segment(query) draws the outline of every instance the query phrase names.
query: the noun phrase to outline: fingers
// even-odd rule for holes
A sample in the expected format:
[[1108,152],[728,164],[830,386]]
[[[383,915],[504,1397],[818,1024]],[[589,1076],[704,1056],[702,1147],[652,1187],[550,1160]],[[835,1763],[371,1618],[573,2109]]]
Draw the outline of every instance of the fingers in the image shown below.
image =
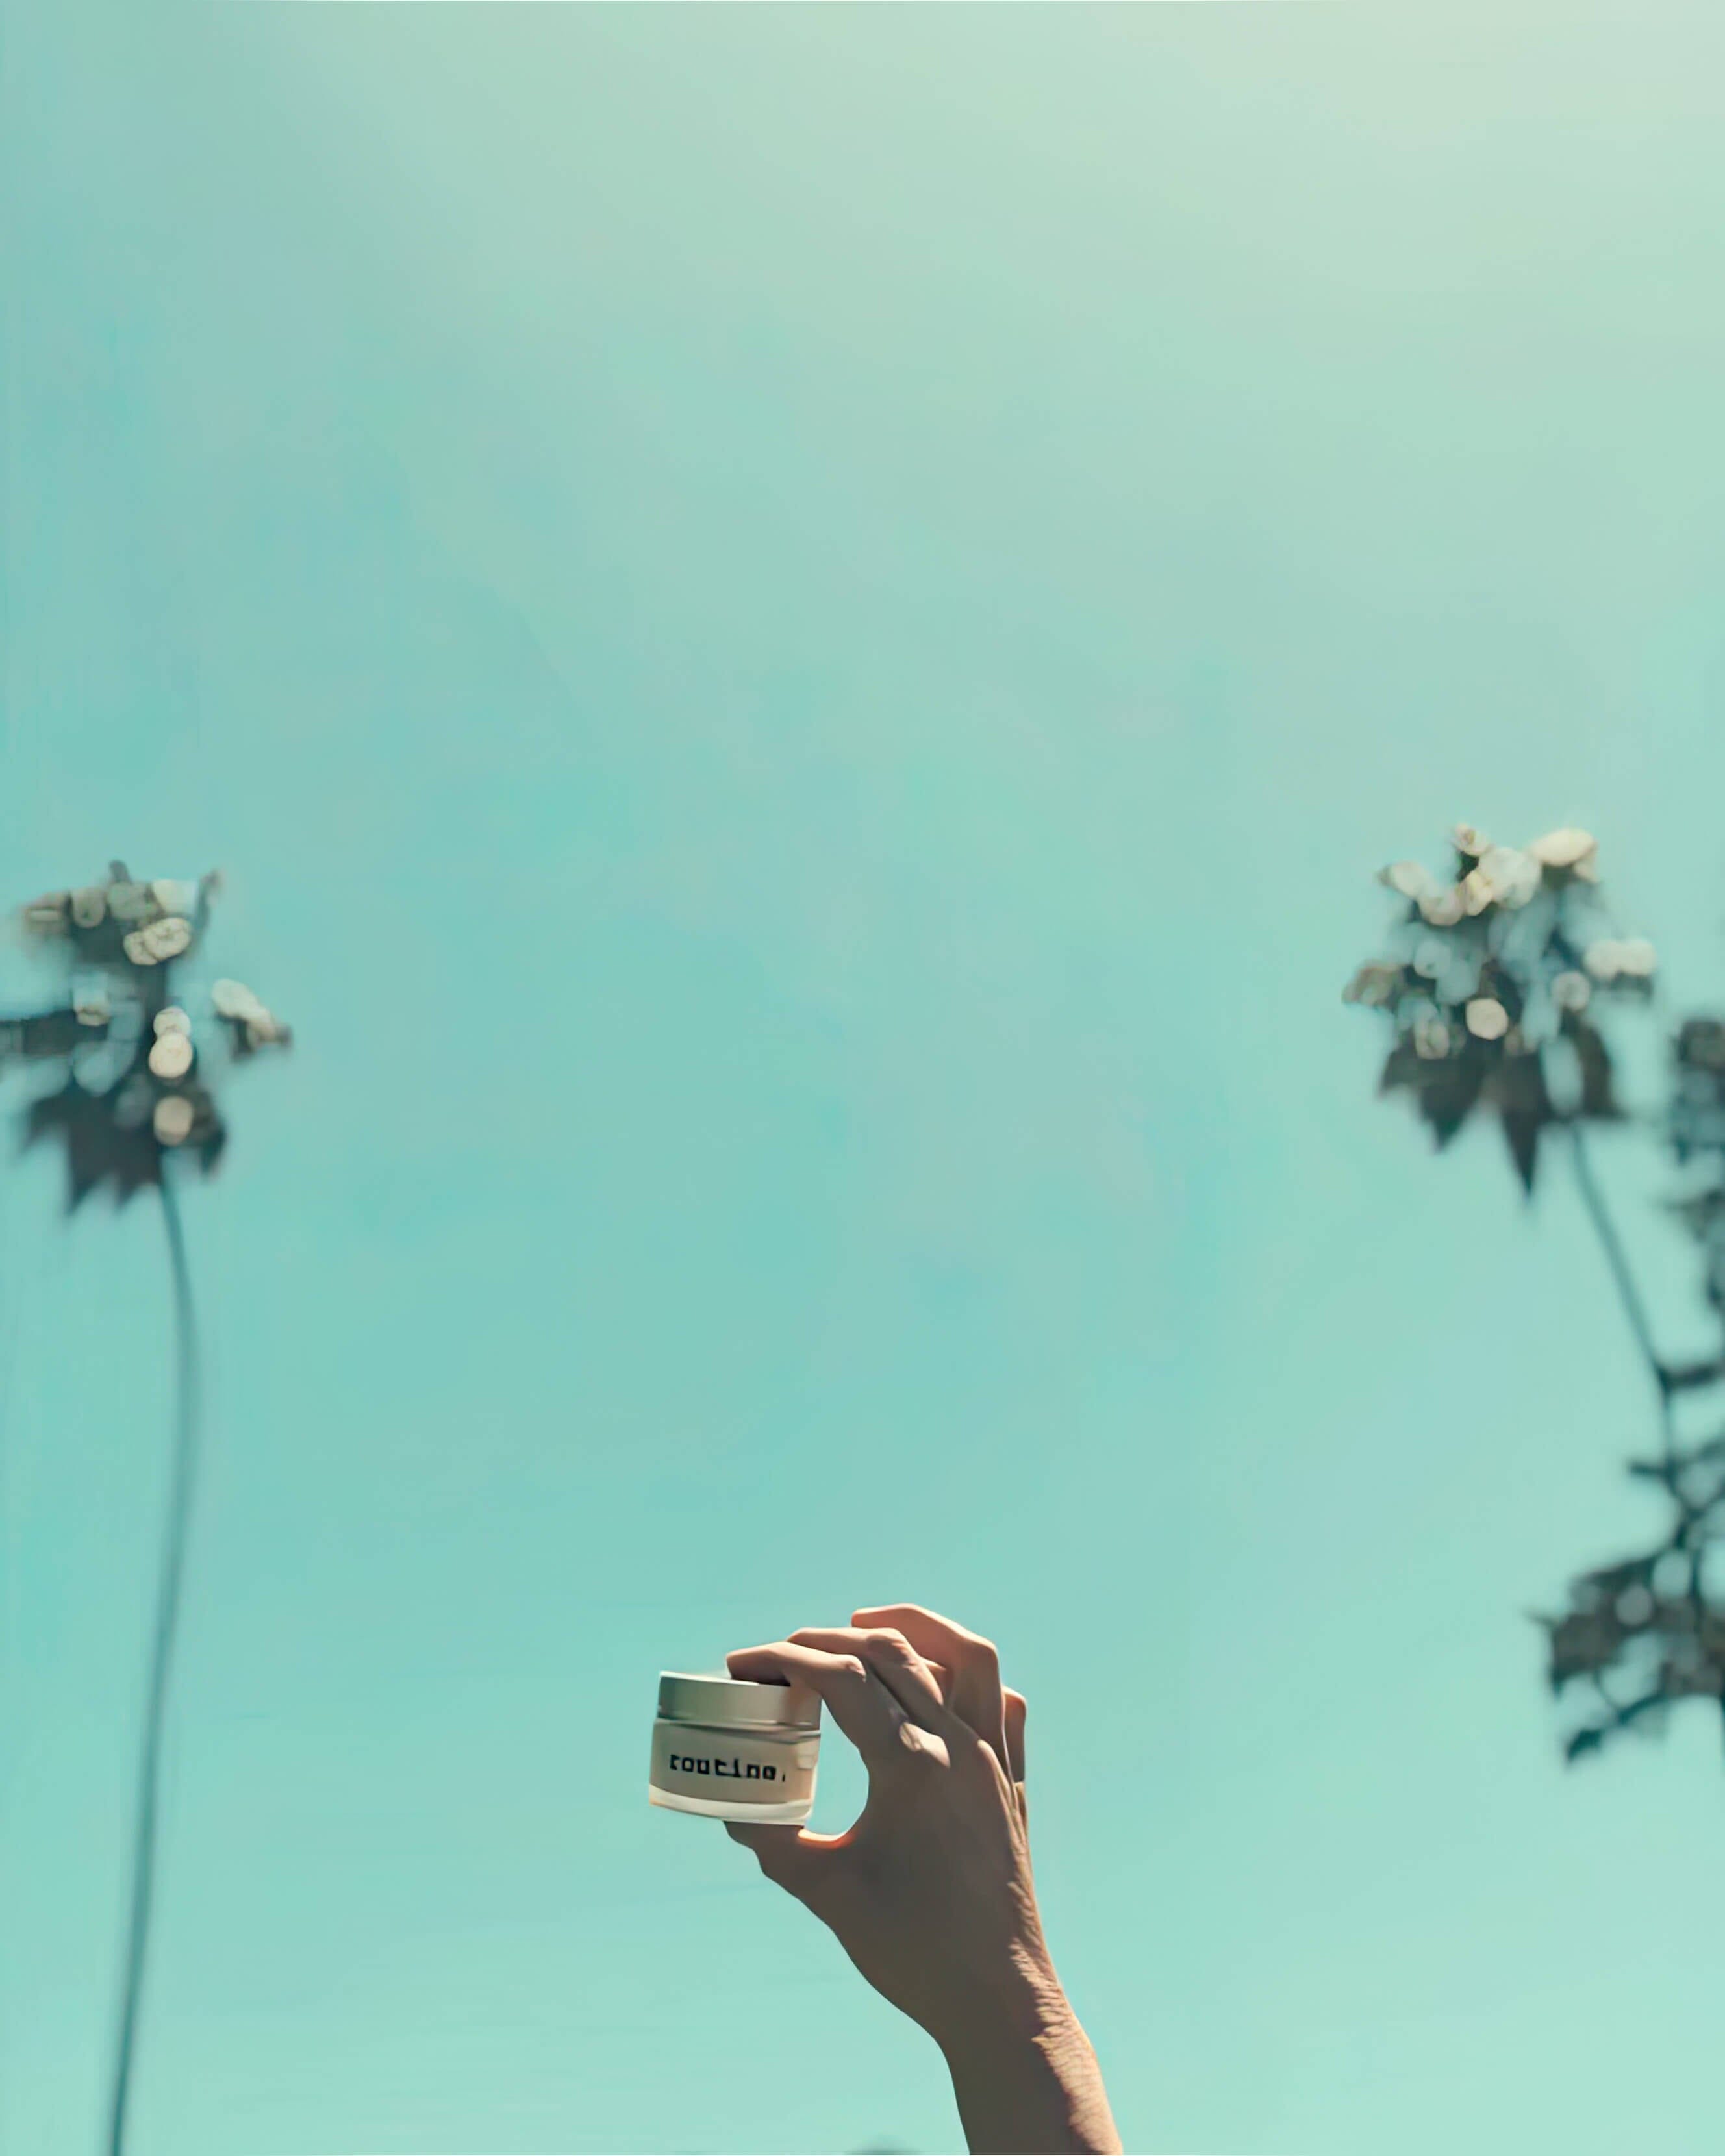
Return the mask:
[[1023,1694],[1007,1687],[1003,1693],[1009,1774],[1014,1783],[1021,1784],[1025,1780],[1024,1738],[1027,1704]]
[[1028,1804],[1025,1784],[1024,1745],[1026,1702],[1023,1695],[1008,1687],[1004,1692],[1005,1732],[1008,1757],[1008,1776],[1012,1783],[1020,1820],[1027,1824]]
[[917,1605],[891,1605],[855,1611],[852,1625],[871,1631],[886,1627],[901,1634],[920,1656],[943,1665],[950,1675],[946,1702],[953,1712],[993,1749],[1004,1767],[1009,1757],[1004,1703],[996,1650],[991,1642]]
[[899,1630],[855,1628],[804,1628],[791,1635],[792,1641],[834,1656],[858,1657],[873,1671],[911,1719],[929,1730],[942,1730],[951,1720],[939,1676]]
[[882,1765],[896,1756],[905,1712],[894,1695],[854,1652],[830,1653],[804,1644],[786,1641],[732,1652],[726,1658],[731,1676],[755,1681],[781,1681],[803,1686],[819,1694],[844,1733],[868,1763]]

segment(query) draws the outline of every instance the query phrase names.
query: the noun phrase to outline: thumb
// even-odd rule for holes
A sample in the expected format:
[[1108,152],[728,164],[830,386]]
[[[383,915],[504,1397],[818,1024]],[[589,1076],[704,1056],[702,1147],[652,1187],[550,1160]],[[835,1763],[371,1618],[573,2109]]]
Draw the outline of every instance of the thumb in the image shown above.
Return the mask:
[[732,1840],[755,1851],[762,1875],[800,1900],[807,1900],[816,1889],[826,1869],[834,1844],[831,1839],[812,1835],[795,1826],[755,1825],[748,1822],[726,1821],[726,1832]]

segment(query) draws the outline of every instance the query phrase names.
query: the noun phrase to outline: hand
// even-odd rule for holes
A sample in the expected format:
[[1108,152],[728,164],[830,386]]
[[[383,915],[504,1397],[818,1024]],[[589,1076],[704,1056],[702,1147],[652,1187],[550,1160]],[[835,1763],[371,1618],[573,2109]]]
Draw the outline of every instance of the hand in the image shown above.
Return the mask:
[[867,1981],[932,2035],[946,2054],[972,2151],[1117,2151],[1120,2148],[1093,2053],[1060,1986],[1044,1939],[1031,1878],[1024,1789],[1024,1700],[1001,1686],[996,1651],[988,1641],[920,1608],[901,1605],[855,1611],[851,1627],[800,1630],[785,1641],[730,1655],[730,1673],[743,1679],[799,1682],[817,1691],[867,1765],[870,1792],[861,1815],[845,1835],[821,1837],[793,1827],[730,1824],[728,1832],[756,1852],[762,1870],[829,1925]]

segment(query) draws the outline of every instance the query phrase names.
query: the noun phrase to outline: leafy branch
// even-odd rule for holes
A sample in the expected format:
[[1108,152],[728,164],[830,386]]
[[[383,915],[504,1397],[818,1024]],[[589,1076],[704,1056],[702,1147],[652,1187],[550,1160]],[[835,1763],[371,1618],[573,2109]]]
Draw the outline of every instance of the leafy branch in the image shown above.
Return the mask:
[[[1687,1446],[1678,1442],[1676,1403],[1725,1380],[1725,1021],[1692,1017],[1670,1038],[1668,1099],[1651,1117],[1631,1116],[1620,1101],[1607,1029],[1626,1005],[1651,1002],[1657,962],[1651,944],[1621,935],[1603,897],[1592,834],[1568,828],[1522,848],[1500,847],[1465,825],[1454,833],[1454,873],[1442,880],[1412,861],[1394,864],[1379,879],[1403,901],[1390,953],[1360,968],[1345,999],[1381,1012],[1393,1029],[1378,1091],[1406,1093],[1441,1150],[1476,1114],[1495,1116],[1523,1192],[1531,1196],[1552,1140],[1564,1140],[1579,1192],[1655,1395],[1660,1456],[1628,1463],[1630,1476],[1655,1486],[1671,1509],[1666,1532],[1643,1554],[1576,1576],[1563,1614],[1543,1617],[1552,1691],[1584,1689],[1595,1707],[1565,1742],[1569,1760],[1598,1751],[1625,1729],[1661,1725],[1674,1704],[1703,1697],[1725,1708],[1725,1605],[1717,1574],[1725,1549],[1725,1429]],[[1662,1356],[1651,1317],[1590,1158],[1587,1126],[1631,1123],[1651,1132],[1687,1183],[1666,1207],[1700,1250],[1705,1296],[1722,1332],[1717,1354],[1678,1363]]]

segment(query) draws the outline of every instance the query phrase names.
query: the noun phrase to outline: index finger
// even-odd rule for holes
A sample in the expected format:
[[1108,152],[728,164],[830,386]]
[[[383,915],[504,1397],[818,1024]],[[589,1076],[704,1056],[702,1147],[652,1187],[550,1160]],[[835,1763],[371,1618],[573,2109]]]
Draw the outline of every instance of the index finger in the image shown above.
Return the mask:
[[1009,1764],[1004,1701],[996,1650],[991,1641],[921,1606],[906,1604],[857,1610],[852,1624],[865,1627],[890,1627],[899,1630],[921,1656],[945,1666],[952,1676],[947,1705],[979,1736],[991,1745],[1004,1770]]
[[856,1656],[833,1654],[787,1640],[729,1653],[726,1664],[731,1676],[747,1681],[799,1684],[815,1691],[831,1712],[834,1722],[866,1761],[879,1762],[891,1758],[900,1746],[899,1730],[906,1717],[896,1701]]
[[936,1732],[952,1733],[959,1720],[948,1707],[938,1669],[924,1660],[900,1632],[851,1628],[805,1628],[793,1635],[793,1644],[804,1645],[840,1656],[855,1655],[881,1683],[911,1720]]

